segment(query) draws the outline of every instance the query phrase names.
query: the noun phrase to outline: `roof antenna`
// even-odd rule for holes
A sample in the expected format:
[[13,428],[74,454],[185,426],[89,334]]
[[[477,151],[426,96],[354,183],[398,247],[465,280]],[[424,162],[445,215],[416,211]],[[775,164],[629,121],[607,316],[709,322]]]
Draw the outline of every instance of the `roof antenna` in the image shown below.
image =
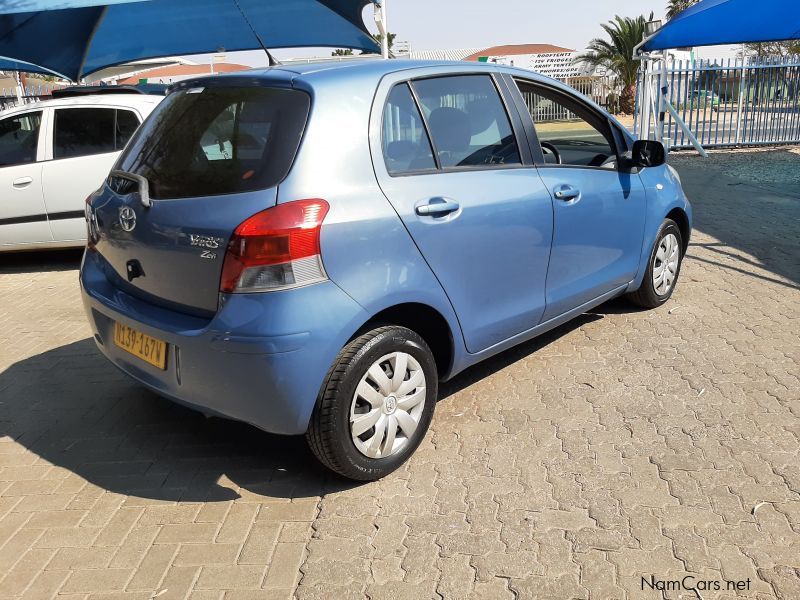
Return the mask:
[[265,49],[269,62],[269,67],[282,65],[282,63],[273,56],[269,51]]
[[279,61],[269,52],[260,36],[256,31],[245,12],[241,7],[238,0],[233,0],[235,5],[239,10],[244,20],[252,32],[259,44],[266,54],[268,58],[268,63],[270,67],[280,65],[283,64]]

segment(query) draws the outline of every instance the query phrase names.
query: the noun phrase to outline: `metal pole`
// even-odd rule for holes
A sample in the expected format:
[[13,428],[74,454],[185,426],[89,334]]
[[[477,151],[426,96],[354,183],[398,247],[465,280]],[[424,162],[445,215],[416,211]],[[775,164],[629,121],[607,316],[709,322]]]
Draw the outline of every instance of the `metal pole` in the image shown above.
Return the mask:
[[19,71],[15,71],[16,93],[19,104],[23,104],[24,91],[21,80],[20,73]]
[[742,66],[741,75],[739,79],[739,88],[737,112],[737,125],[736,129],[735,142],[737,145],[741,143],[742,123],[742,106],[744,94],[745,80],[747,71],[745,67],[746,62],[745,53],[745,46],[742,44]]
[[381,52],[384,59],[389,59],[389,41],[388,37],[389,33],[386,8],[387,0],[374,0],[374,16],[376,24],[378,28],[381,40]]
[[384,59],[389,59],[389,32],[387,16],[387,0],[382,0],[381,6],[383,25],[385,31],[382,40],[382,55]]
[[641,112],[641,124],[639,134],[639,139],[650,139],[651,99],[651,81],[652,73],[651,69],[652,61],[648,59],[643,62],[644,71],[642,79],[643,84],[642,89]]
[[683,130],[691,143],[702,157],[708,158],[708,154],[687,125],[684,122],[680,117],[675,109],[669,101],[665,99],[665,106],[675,120],[677,126]]

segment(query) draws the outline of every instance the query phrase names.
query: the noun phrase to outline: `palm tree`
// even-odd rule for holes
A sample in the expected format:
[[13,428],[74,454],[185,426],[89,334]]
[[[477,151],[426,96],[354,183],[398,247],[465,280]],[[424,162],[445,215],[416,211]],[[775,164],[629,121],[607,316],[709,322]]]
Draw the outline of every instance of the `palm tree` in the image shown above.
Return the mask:
[[698,2],[700,0],[669,0],[667,8],[667,18],[672,19],[680,13]]
[[634,110],[636,81],[641,62],[633,58],[634,47],[644,39],[645,33],[645,23],[653,18],[652,12],[648,19],[644,15],[634,18],[617,16],[606,24],[601,25],[610,39],[595,38],[589,42],[588,47],[589,52],[579,55],[575,60],[596,68],[600,66],[605,67],[617,75],[622,86],[622,92],[620,98],[620,111],[626,114],[632,114]]

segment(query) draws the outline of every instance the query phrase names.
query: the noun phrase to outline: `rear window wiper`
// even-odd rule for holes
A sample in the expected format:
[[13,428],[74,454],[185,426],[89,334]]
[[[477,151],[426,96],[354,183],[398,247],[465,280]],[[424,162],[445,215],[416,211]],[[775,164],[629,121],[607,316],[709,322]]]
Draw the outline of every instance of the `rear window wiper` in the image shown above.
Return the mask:
[[143,176],[125,171],[119,170],[112,170],[109,177],[129,180],[138,184],[139,188],[140,201],[145,208],[148,208],[152,205],[149,193],[149,181]]

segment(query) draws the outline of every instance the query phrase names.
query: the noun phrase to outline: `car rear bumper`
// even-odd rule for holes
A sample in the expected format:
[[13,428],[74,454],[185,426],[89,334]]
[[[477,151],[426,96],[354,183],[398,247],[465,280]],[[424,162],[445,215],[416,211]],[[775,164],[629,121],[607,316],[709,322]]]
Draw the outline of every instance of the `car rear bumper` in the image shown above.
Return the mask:
[[[270,293],[225,295],[218,313],[210,320],[187,315],[146,302],[122,291],[110,283],[100,267],[101,256],[87,253],[82,264],[80,278],[84,306],[99,349],[119,369],[159,394],[202,411],[247,422],[269,432],[281,434],[299,434],[305,431],[324,377],[339,351],[366,316],[362,308],[331,281],[296,289]],[[166,370],[152,366],[114,344],[113,333],[115,320],[168,344]]]

